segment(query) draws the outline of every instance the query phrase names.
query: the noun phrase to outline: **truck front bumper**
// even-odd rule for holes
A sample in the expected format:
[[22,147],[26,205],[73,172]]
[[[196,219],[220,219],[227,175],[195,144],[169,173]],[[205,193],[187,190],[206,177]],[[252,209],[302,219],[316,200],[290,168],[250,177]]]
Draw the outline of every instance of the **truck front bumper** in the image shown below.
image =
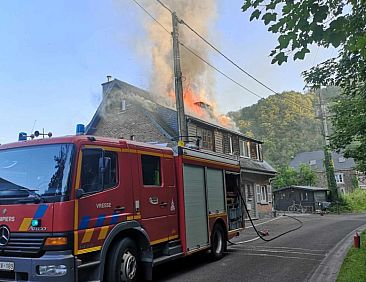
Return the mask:
[[[45,253],[42,257],[36,258],[8,257],[4,257],[0,256],[0,263],[14,263],[14,271],[0,270],[0,281],[72,281],[76,281],[76,277],[77,275],[75,258],[70,251],[50,251]],[[52,268],[54,266],[62,269],[63,275],[57,274],[59,275],[52,275],[52,271],[49,273],[40,274],[40,265],[44,270],[46,266]]]

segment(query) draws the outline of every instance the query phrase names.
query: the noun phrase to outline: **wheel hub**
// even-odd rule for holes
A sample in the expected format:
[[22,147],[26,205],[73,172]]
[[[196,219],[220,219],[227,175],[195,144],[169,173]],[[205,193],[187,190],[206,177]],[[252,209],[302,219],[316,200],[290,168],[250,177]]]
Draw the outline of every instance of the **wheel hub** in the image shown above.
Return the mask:
[[136,258],[133,254],[128,251],[126,251],[123,256],[122,258],[121,269],[121,277],[123,282],[125,278],[128,278],[130,280],[131,280],[135,277],[137,269],[137,263]]

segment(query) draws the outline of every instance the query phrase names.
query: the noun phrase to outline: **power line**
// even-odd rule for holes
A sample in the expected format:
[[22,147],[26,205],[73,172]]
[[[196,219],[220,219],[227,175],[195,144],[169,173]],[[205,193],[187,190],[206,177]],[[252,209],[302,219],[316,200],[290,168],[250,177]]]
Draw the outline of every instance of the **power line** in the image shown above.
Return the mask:
[[[168,33],[170,34],[172,33],[160,23],[154,16],[150,13],[139,3],[135,0],[132,0],[135,4],[139,6],[145,13],[159,25]],[[160,2],[159,0],[158,2]]]
[[179,42],[182,47],[183,47],[192,54],[204,62],[209,66],[228,79],[237,85],[245,90],[261,99],[264,98],[241,84],[224,73],[214,66],[204,59],[191,49],[181,42]]
[[[228,61],[241,71],[248,76],[267,89],[275,94],[279,94],[277,92],[256,78],[241,67],[231,59],[222,52],[205,38],[190,26],[182,19],[180,19],[180,23],[183,24],[196,35],[213,49],[222,56]],[[157,2],[170,12],[172,12],[168,7],[159,0],[157,0]]]
[[[181,42],[179,40],[179,44],[183,47],[189,52],[205,63],[219,73],[240,87],[252,94],[261,99],[264,98],[253,91],[244,86],[214,66],[195,52],[190,48],[185,45]],[[171,34],[171,32],[169,32],[167,28],[166,28],[153,16],[141,5],[135,0],[131,0],[134,2],[151,18],[168,33]],[[290,100],[289,101],[290,103],[296,106],[303,107],[309,110],[310,111],[315,110],[306,106],[305,107],[296,103]],[[168,11],[172,11],[170,9],[165,6],[164,9],[165,7]],[[280,94],[272,90],[270,90],[276,94]],[[162,1],[156,0],[160,3]]]
[[[189,52],[205,63],[219,73],[240,87],[252,94],[261,99],[264,98],[248,88],[238,82],[214,66],[195,52],[180,41],[179,40],[179,44],[183,47]],[[134,2],[151,18],[167,32],[171,34],[165,27],[140,4],[135,0],[131,0]],[[167,7],[159,0],[157,0],[160,4],[170,12],[172,11]]]
[[170,9],[163,3],[159,0],[157,0],[157,2],[171,13],[172,13],[174,12]]

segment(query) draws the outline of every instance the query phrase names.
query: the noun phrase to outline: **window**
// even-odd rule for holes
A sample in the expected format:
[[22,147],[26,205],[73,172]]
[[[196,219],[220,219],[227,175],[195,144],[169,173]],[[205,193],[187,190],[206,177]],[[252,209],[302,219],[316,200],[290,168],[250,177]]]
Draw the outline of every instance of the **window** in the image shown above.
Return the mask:
[[240,156],[243,157],[249,157],[249,148],[248,146],[249,142],[241,140],[239,142]]
[[259,145],[253,142],[250,142],[250,157],[255,160],[259,159],[258,158],[258,151],[257,146]]
[[265,185],[259,186],[261,185],[256,185],[257,197],[257,203],[263,204],[267,204],[270,202],[272,202],[272,197],[271,190],[270,186]]
[[207,129],[201,128],[197,128],[197,135],[201,137],[201,146],[203,149],[207,149],[213,151],[213,132]]
[[260,144],[258,144],[258,160],[262,161],[263,160],[262,151],[262,145]]
[[316,165],[316,160],[310,160],[309,163],[309,165]]
[[233,141],[231,136],[229,136],[229,154],[232,155],[233,153]]
[[335,175],[336,183],[340,183],[340,184],[344,183],[344,180],[343,173],[336,173]]
[[300,192],[300,197],[301,201],[308,201],[308,193],[306,192]]
[[126,101],[127,100],[123,99],[121,101],[121,111],[125,111],[126,109]]
[[82,164],[81,175],[81,187],[85,193],[91,193],[99,191],[116,186],[117,182],[117,156],[116,152],[104,151],[101,149],[84,149],[83,152]]
[[160,162],[160,158],[155,156],[147,155],[141,155],[142,168],[143,184],[143,185],[152,186],[161,186]]

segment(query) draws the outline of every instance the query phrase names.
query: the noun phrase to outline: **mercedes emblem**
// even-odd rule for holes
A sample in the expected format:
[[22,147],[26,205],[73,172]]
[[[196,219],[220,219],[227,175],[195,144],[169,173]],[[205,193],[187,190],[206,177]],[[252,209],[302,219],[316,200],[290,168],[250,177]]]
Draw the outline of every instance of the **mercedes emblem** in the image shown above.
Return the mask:
[[9,242],[10,236],[10,231],[8,227],[3,225],[4,226],[0,226],[0,246],[4,246],[5,245]]

